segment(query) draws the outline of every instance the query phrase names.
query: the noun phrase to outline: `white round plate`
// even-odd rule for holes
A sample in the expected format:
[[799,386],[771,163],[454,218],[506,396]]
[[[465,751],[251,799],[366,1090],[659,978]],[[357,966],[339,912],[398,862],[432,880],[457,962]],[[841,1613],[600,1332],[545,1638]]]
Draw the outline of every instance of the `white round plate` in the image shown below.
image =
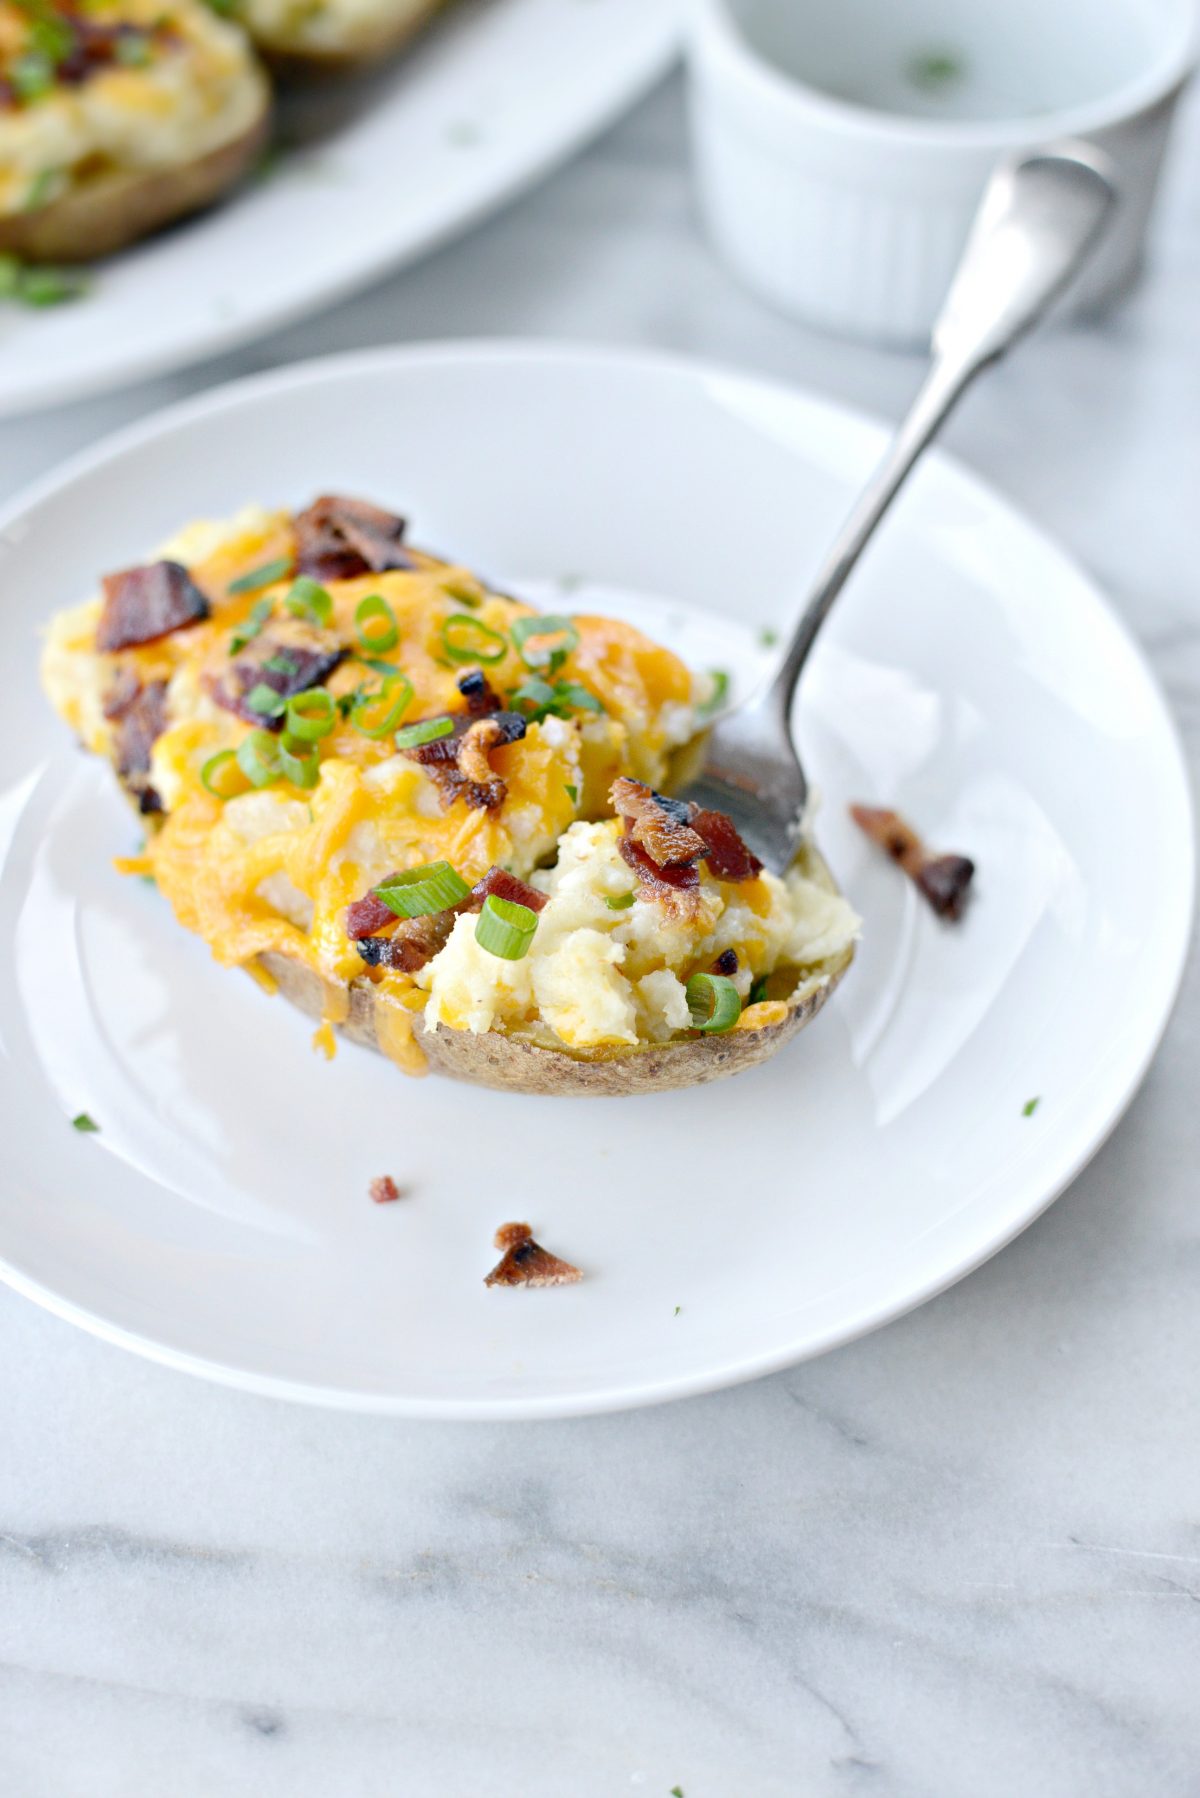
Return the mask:
[[332,80],[283,94],[279,130],[295,146],[230,201],[102,264],[85,299],[47,311],[0,307],[0,417],[82,398],[229,350],[346,296],[461,232],[541,177],[611,122],[665,71],[677,52],[685,0],[458,0],[401,58],[364,78]]
[[[875,423],[788,389],[685,363],[547,348],[457,345],[384,352],[304,366],[214,392],[110,440],[46,483],[2,519],[0,798],[0,1256],[12,1284],[72,1320],[160,1360],[258,1391],[365,1410],[451,1418],[538,1417],[616,1409],[717,1388],[801,1360],[896,1316],[974,1267],[1028,1223],[1087,1161],[1130,1099],[1160,1038],[1181,971],[1192,904],[1192,834],[1180,750],[1153,679],[1109,606],[1065,555],[961,468],[936,455],[921,469],[833,617],[803,686],[799,737],[824,801],[819,840],[865,921],[861,951],[833,1004],[793,1046],[765,1067],[719,1086],[625,1100],[544,1100],[403,1077],[383,1060],[344,1044],[331,1067],[311,1051],[306,1021],[209,957],[151,888],[110,870],[139,834],[105,767],[75,750],[39,695],[35,670],[38,624],[193,515],[225,516],[249,499],[298,504],[319,490],[357,491],[406,509],[421,540],[560,605],[614,604],[743,683],[765,659],[758,633],[785,620],[818,553],[883,443]],[[976,857],[978,890],[961,925],[942,926],[846,819],[850,799],[897,805],[940,847]],[[587,1274],[579,1286],[540,1292],[485,1289],[495,1227],[515,1217]],[[367,1182],[387,1172],[402,1184],[401,1203],[371,1205]],[[82,1110],[102,1126],[90,1137],[70,1128]]]

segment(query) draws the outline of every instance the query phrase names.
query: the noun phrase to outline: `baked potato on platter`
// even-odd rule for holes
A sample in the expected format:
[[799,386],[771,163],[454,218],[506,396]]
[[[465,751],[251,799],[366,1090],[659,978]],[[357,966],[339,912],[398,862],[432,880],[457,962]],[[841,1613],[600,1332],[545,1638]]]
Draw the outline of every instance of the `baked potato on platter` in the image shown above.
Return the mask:
[[266,141],[271,96],[266,78],[240,29],[217,16],[202,0],[92,0],[84,11],[32,0],[0,0],[0,253],[33,262],[78,262],[99,258],[220,197],[255,163]]
[[144,853],[118,865],[153,877],[183,924],[205,938],[215,955],[320,1019],[316,1041],[332,1055],[335,1030],[388,1054],[407,1073],[437,1072],[511,1090],[580,1095],[648,1092],[718,1078],[767,1058],[817,1012],[850,962],[858,922],[811,847],[783,880],[763,870],[726,819],[662,797],[673,757],[698,733],[712,684],[627,623],[601,617],[540,615],[458,566],[409,547],[400,518],[362,501],[324,495],[298,514],[250,509],[227,523],[194,523],[146,563],[106,576],[101,593],[52,621],[42,672],[49,698],[88,749],[107,757],[149,828]]

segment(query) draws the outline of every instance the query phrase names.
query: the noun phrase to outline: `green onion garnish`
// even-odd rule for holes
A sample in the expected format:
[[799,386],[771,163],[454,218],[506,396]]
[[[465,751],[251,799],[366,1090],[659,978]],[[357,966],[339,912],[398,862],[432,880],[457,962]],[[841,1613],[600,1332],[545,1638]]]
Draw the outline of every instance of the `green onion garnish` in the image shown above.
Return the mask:
[[[206,760],[200,770],[200,779],[207,791],[223,801],[235,796],[240,789],[237,783],[236,772],[239,768],[238,757],[233,750],[227,749],[219,752]],[[234,784],[229,786],[228,776],[235,776]]]
[[768,981],[767,976],[763,975],[754,980],[749,993],[748,1004],[756,1004],[766,1000],[768,991]]
[[475,938],[482,948],[503,960],[518,961],[527,954],[537,926],[537,915],[532,909],[490,893],[485,900],[476,925]]
[[52,90],[55,84],[55,69],[51,58],[43,50],[30,50],[15,58],[8,71],[8,78],[18,97],[26,101],[38,98]]
[[388,676],[384,677],[380,687],[372,692],[364,691],[355,701],[350,712],[350,721],[361,733],[374,740],[380,740],[390,735],[396,728],[413,698],[413,687],[408,677],[399,670],[391,670]]
[[270,598],[262,598],[255,602],[247,616],[231,637],[229,645],[229,654],[235,655],[260,633],[271,614],[273,603]]
[[281,557],[261,565],[249,571],[227,586],[227,593],[232,595],[251,591],[271,585],[284,578],[290,571],[292,564],[290,557]]
[[279,766],[282,777],[298,787],[308,790],[316,786],[319,774],[319,756],[316,744],[293,736],[285,731],[279,740]]
[[573,806],[578,803],[578,788],[576,784],[572,783],[564,783],[564,789]]
[[100,1127],[88,1113],[82,1111],[72,1119],[72,1128],[82,1133],[99,1133]]
[[452,717],[446,716],[412,724],[396,732],[395,739],[395,747],[400,750],[415,748],[452,734],[455,727]]
[[708,1033],[724,1033],[736,1023],[741,1011],[741,999],[735,984],[728,977],[701,972],[694,975],[686,982],[685,992],[693,1027]]
[[259,716],[266,718],[273,718],[282,716],[286,709],[287,702],[277,690],[263,682],[259,682],[250,691],[245,701],[248,708]]
[[632,907],[635,902],[636,894],[633,890],[619,895],[605,895],[605,904],[610,910],[621,911]]
[[1040,1101],[1040,1097],[1034,1097],[1027,1101],[1023,1107],[1022,1114],[1025,1118],[1033,1115],[1037,1108]]
[[364,649],[385,653],[395,648],[399,640],[399,631],[394,611],[381,595],[370,595],[361,601],[355,611],[355,623],[361,645]]
[[604,709],[599,699],[580,683],[568,681],[558,681],[554,688],[556,704],[573,709],[601,713]]
[[296,617],[320,627],[327,627],[332,618],[333,610],[332,597],[320,583],[305,574],[296,578],[285,599],[286,608]]
[[149,38],[140,32],[132,32],[117,39],[113,47],[113,52],[118,62],[128,67],[144,67],[151,61],[151,46]]
[[470,893],[470,886],[448,862],[441,861],[413,868],[395,877],[386,884],[373,889],[374,894],[399,917],[410,918],[436,914],[457,904]]
[[359,655],[356,659],[369,669],[385,676],[393,675],[396,671],[395,664],[388,660],[378,659],[363,655]]
[[710,674],[713,685],[709,696],[697,707],[697,717],[706,718],[720,709],[726,700],[730,684],[730,678],[727,672],[721,669],[712,669]]
[[319,741],[333,730],[336,718],[336,707],[332,696],[323,688],[318,687],[305,690],[292,696],[286,703],[286,729],[295,738],[310,742]]
[[473,609],[478,608],[482,602],[482,595],[460,582],[443,580],[442,585],[443,591],[447,597],[461,604]]
[[570,619],[559,615],[540,615],[519,619],[512,627],[513,642],[526,666],[533,668],[547,668],[553,673],[580,642],[578,631]]
[[279,741],[273,734],[264,730],[255,729],[250,731],[237,748],[236,757],[239,767],[255,788],[264,788],[279,778],[281,769]]
[[508,652],[507,643],[503,635],[480,620],[464,613],[457,613],[448,618],[442,625],[441,636],[445,654],[452,662],[461,664],[479,662],[490,664],[502,661]]
[[604,709],[600,701],[586,688],[576,682],[559,680],[552,685],[540,676],[532,675],[509,695],[511,703],[523,707],[532,722],[539,722],[548,715],[566,718],[574,710],[584,710],[600,713]]
[[23,304],[38,308],[48,307],[78,298],[88,290],[88,278],[76,271],[68,271],[45,266],[21,270],[15,297]]

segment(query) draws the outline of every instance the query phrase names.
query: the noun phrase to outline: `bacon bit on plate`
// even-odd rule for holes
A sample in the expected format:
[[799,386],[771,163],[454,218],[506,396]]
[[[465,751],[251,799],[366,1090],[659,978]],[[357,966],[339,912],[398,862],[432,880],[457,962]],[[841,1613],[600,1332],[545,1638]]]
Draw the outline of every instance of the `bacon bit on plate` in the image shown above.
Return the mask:
[[[346,931],[367,966],[392,968],[411,973],[416,972],[444,947],[459,913],[480,911],[487,897],[492,894],[538,912],[548,903],[546,895],[494,864],[462,901],[440,913],[401,921],[373,890],[346,909]],[[392,875],[375,884],[380,887],[398,876]]]
[[377,1204],[396,1202],[401,1196],[400,1190],[391,1175],[383,1175],[375,1178],[371,1181],[368,1189],[370,1198]]
[[117,773],[127,790],[137,799],[139,809],[144,815],[162,811],[161,799],[149,780],[152,746],[168,725],[166,704],[167,682],[159,680],[143,684],[127,669],[120,669],[103,708],[105,717],[114,724],[114,759]]
[[584,1276],[579,1268],[551,1254],[534,1241],[530,1226],[526,1223],[510,1223],[500,1226],[495,1235],[495,1246],[504,1251],[501,1260],[485,1278],[486,1286],[518,1286],[541,1287],[577,1283]]
[[418,564],[401,545],[406,526],[401,517],[361,500],[323,494],[292,520],[297,539],[297,570],[320,580],[348,579],[371,572],[399,569],[412,570]]
[[102,582],[103,604],[95,639],[96,649],[105,653],[152,642],[180,628],[209,617],[209,601],[181,563],[165,560],[107,575]]
[[913,829],[896,811],[851,804],[849,813],[866,835],[889,855],[913,881],[938,916],[954,921],[961,917],[975,869],[974,861],[957,854],[931,855]]

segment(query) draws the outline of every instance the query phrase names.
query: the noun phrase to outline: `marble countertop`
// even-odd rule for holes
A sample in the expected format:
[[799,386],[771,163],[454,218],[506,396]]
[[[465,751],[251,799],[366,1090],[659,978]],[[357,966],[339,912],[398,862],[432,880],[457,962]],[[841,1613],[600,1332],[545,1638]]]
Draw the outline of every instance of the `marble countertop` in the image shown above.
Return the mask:
[[[1119,1131],[1070,1191],[1004,1254],[920,1312],[819,1361],[731,1393],[628,1416],[537,1426],[431,1426],[311,1412],[200,1384],[91,1339],[0,1288],[0,1789],[7,1798],[464,1798],[610,1798],[627,1790],[659,1798],[812,1798],[868,1792],[902,1798],[1194,1798],[1200,1791],[1200,1415],[1200,1217],[1196,1197],[1200,985],[1194,963],[1163,1050]],[[895,417],[916,385],[917,361],[808,335],[739,292],[699,239],[691,211],[679,87],[673,82],[550,184],[466,240],[362,298],[227,360],[90,404],[0,426],[0,493],[122,422],[218,378],[331,349],[429,336],[512,333],[663,345],[780,375]],[[1196,581],[1200,432],[1200,107],[1192,103],[1177,142],[1148,278],[1129,304],[1104,323],[1039,336],[965,403],[949,443],[1074,550],[1117,598],[1169,691],[1195,767],[1200,745],[1200,608]]]

